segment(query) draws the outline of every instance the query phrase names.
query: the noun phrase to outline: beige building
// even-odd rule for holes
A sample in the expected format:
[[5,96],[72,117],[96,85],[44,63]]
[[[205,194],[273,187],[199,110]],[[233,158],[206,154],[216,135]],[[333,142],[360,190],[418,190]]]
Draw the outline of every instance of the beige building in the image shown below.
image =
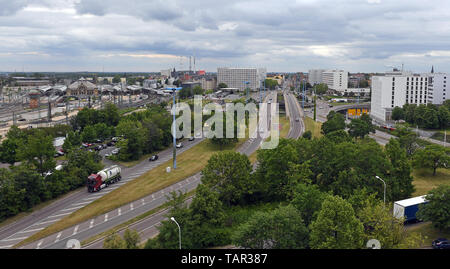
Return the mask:
[[98,86],[90,82],[83,78],[81,78],[68,86],[67,91],[67,95],[98,95]]

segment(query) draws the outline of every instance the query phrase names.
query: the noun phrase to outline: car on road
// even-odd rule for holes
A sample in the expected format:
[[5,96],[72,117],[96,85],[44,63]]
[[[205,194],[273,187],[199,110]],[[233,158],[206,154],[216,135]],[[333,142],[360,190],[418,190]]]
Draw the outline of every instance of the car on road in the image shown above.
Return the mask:
[[450,241],[444,238],[438,238],[432,242],[432,247],[435,249],[450,249]]
[[296,118],[296,122],[299,122],[300,120],[300,118]]
[[191,137],[187,140],[190,141],[194,141],[195,138],[193,137]]
[[182,143],[178,143],[177,145],[176,143],[176,148],[182,148],[183,146],[183,144]]
[[103,149],[103,146],[101,145],[97,145],[94,149],[94,150],[99,151]]
[[149,161],[154,161],[158,160],[159,156],[157,155],[153,155],[153,157],[152,155],[150,159],[149,157]]

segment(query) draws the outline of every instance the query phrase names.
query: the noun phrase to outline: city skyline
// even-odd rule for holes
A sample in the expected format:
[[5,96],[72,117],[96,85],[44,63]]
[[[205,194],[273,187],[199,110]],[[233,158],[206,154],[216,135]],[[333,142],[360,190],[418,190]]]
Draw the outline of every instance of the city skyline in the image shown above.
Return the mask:
[[[450,72],[450,56],[448,31],[450,27],[450,3],[446,1],[436,1],[431,5],[424,1],[394,1],[374,0],[324,1],[305,0],[301,1],[221,1],[213,3],[201,0],[191,1],[148,1],[130,0],[125,6],[122,1],[72,0],[34,0],[8,1],[0,0],[2,7],[0,14],[1,37],[3,41],[0,45],[0,71],[5,72],[74,72],[79,71],[102,72],[157,72],[166,68],[189,69],[189,56],[196,56],[196,68],[215,73],[220,66],[243,67],[267,66],[267,72],[295,72],[318,68],[347,70],[351,72],[383,72],[394,66],[417,72],[429,72],[432,64],[437,72]],[[183,66],[180,65],[180,56],[184,57]]]

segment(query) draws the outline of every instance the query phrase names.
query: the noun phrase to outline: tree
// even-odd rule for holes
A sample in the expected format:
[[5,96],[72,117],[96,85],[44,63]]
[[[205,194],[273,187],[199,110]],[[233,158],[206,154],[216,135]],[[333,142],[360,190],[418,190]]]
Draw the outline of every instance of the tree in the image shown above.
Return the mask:
[[250,180],[250,173],[252,170],[251,164],[247,156],[236,152],[220,152],[213,155],[208,161],[208,163],[202,172],[202,183],[206,186],[212,189],[219,194],[219,198],[225,205],[242,204],[246,196],[252,193],[254,187]]
[[112,80],[112,83],[120,83],[121,81],[121,76],[119,75],[115,75]]
[[310,224],[310,242],[311,248],[318,249],[355,249],[362,248],[364,243],[364,229],[362,224],[356,217],[353,209],[351,205],[343,199],[337,196],[328,196],[324,201],[321,209],[318,214],[317,219]]
[[139,247],[137,246],[140,242],[140,238],[139,233],[135,230],[131,230],[127,229],[124,233],[123,238],[125,245],[127,249],[136,249]]
[[399,200],[408,198],[412,195],[414,191],[413,178],[411,175],[411,165],[405,152],[402,148],[398,140],[391,138],[388,144],[386,144],[385,148],[388,159],[389,158],[391,165],[390,177],[386,183],[389,184],[389,188],[391,193],[395,196],[390,199],[395,200]]
[[417,248],[423,244],[423,237],[412,235],[405,229],[403,219],[398,219],[393,216],[391,207],[386,207],[382,201],[381,201],[371,197],[364,201],[362,208],[358,210],[356,214],[358,218],[364,226],[364,243],[372,239],[377,239],[380,243],[382,249],[392,249],[397,248],[401,249],[410,248]]
[[312,137],[312,133],[309,129],[308,131],[304,132],[302,136],[302,137],[310,140]]
[[445,106],[440,106],[438,110],[438,114],[439,128],[443,129],[449,127],[450,125],[450,108],[448,108]]
[[125,249],[126,247],[126,242],[116,233],[114,233],[105,238],[103,245],[103,248],[106,249]]
[[321,208],[322,204],[325,199],[327,195],[326,193],[320,191],[317,185],[310,185],[300,183],[302,184],[297,184],[291,203],[298,211],[307,226],[314,220],[316,219],[317,214]]
[[367,135],[369,134],[371,129],[370,128],[366,122],[360,119],[352,119],[349,125],[348,126],[349,129],[348,132],[351,137],[358,138],[358,137],[362,139]]
[[20,145],[26,144],[27,135],[20,129],[14,124],[9,130],[6,136],[6,138],[2,143],[0,147],[0,161],[8,163],[13,166],[16,162],[20,161],[20,157],[18,153]]
[[425,221],[431,221],[433,224],[433,226],[441,230],[450,231],[450,185],[440,185],[440,186],[430,191],[426,196],[427,204],[419,206],[419,210],[417,213],[417,217]]
[[83,130],[81,134],[81,138],[83,142],[94,142],[97,138],[96,128],[92,125],[87,125]]
[[46,172],[51,170],[55,168],[56,163],[53,157],[55,153],[55,149],[53,145],[53,137],[45,135],[44,131],[38,129],[35,135],[29,136],[26,144],[21,144],[19,150],[19,154],[20,158],[28,161],[28,163],[32,164],[36,167],[38,172],[42,175]]
[[405,115],[403,109],[399,107],[395,107],[392,111],[392,115],[391,116],[392,120],[397,121],[397,120],[401,120],[405,118]]
[[228,88],[227,84],[226,84],[222,82],[218,84],[218,88],[220,89],[224,88]]
[[308,245],[308,230],[298,212],[292,205],[287,205],[289,206],[280,207],[269,212],[258,212],[253,215],[248,222],[245,223],[238,227],[233,236],[233,241],[236,245],[252,249],[305,249]]
[[288,195],[286,186],[288,186],[290,182],[288,171],[290,170],[292,164],[298,163],[299,159],[297,151],[292,140],[280,139],[278,147],[271,149],[257,150],[257,159],[259,164],[255,176],[257,180],[259,193],[267,199],[274,200],[278,200],[285,199]]
[[332,113],[328,115],[327,116],[327,121],[323,123],[321,128],[322,128],[321,132],[326,135],[327,134],[331,132],[341,130],[345,130],[346,125],[345,123],[345,119],[343,115],[339,113]]
[[438,145],[434,144],[427,146],[423,149],[417,150],[413,158],[413,163],[415,167],[420,168],[433,168],[433,176],[435,176],[437,168],[444,168],[448,167],[450,160],[450,150]]
[[324,83],[320,83],[322,84],[319,84],[315,86],[315,90],[316,94],[321,95],[325,94],[328,90],[328,85]]

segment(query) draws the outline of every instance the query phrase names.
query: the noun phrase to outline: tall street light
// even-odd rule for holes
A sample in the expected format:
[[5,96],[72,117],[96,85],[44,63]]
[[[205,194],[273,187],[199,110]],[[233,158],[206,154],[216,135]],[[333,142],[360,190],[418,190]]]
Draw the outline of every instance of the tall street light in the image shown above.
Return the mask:
[[176,223],[177,227],[178,225],[179,233],[179,248],[181,251],[181,229],[179,225],[173,216],[172,218],[171,216],[171,220]]
[[386,191],[386,185],[385,181],[378,176],[375,176],[375,177],[383,182],[384,186],[384,203],[385,205]]
[[177,90],[181,90],[183,88],[181,87],[168,87],[165,89],[170,90],[174,91],[173,92],[173,132],[172,131],[173,139],[173,168],[176,169],[176,123],[175,125],[176,119],[175,115],[176,109],[176,99],[175,101],[176,92]]

